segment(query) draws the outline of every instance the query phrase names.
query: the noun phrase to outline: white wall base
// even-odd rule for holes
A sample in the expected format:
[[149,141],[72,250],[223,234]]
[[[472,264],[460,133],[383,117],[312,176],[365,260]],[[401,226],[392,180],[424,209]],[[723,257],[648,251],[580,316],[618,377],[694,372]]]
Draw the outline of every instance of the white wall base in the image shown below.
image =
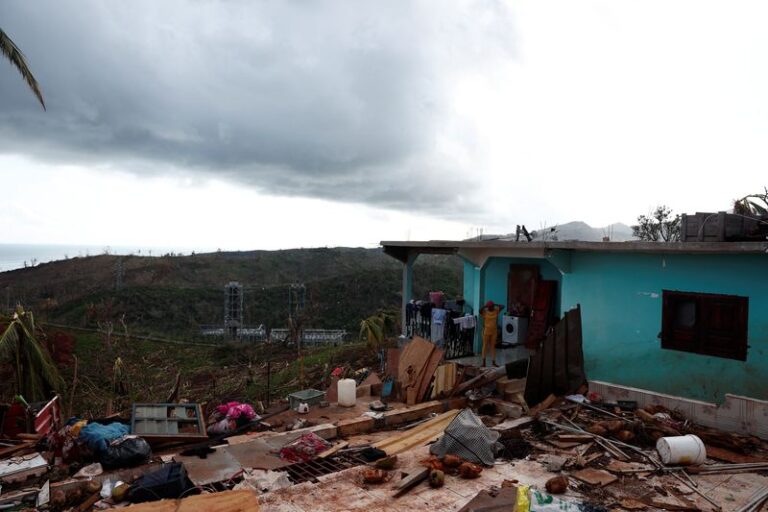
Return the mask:
[[660,405],[672,410],[677,410],[687,418],[702,425],[734,433],[754,435],[763,439],[768,439],[768,401],[754,399],[730,394],[726,394],[724,403],[720,405],[668,395],[658,393],[646,390],[598,381],[589,381],[589,390],[600,394],[606,401],[629,400],[638,402],[638,407],[644,407],[650,405]]

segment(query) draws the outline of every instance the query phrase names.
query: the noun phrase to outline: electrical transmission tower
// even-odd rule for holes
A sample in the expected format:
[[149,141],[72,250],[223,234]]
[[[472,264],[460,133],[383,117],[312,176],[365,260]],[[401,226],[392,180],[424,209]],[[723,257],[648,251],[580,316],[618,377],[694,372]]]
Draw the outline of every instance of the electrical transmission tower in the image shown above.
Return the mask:
[[225,285],[224,321],[225,329],[228,335],[233,339],[237,339],[243,318],[243,294],[242,285],[237,282],[231,282]]

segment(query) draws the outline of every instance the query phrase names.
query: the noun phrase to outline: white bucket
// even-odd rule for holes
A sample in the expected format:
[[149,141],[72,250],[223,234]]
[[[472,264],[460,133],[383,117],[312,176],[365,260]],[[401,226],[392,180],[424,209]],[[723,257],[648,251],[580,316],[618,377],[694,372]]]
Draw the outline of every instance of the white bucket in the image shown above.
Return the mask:
[[700,438],[694,435],[679,436],[663,437],[658,439],[656,445],[656,449],[660,456],[661,460],[665,465],[670,464],[691,465],[702,464],[706,459],[706,449],[704,444]]
[[353,407],[356,403],[356,381],[353,379],[340,379],[337,385],[338,395],[338,405],[346,407]]

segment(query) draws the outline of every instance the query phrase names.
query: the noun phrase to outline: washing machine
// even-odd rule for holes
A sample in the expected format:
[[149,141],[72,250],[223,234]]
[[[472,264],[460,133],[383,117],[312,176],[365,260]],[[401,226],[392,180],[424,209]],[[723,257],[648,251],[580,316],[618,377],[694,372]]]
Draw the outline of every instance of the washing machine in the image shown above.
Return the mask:
[[528,325],[528,318],[508,315],[504,315],[502,318],[502,343],[521,344],[525,343]]

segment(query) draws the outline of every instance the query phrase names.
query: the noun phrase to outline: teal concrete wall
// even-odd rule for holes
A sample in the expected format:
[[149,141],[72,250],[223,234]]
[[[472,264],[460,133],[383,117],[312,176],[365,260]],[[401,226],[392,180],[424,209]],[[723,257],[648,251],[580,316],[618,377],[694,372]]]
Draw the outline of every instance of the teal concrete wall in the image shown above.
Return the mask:
[[[563,276],[561,302],[563,311],[580,303],[582,308],[585,367],[588,378],[714,402],[722,402],[725,392],[768,400],[768,262],[768,255],[668,255],[574,252],[571,259],[571,272]],[[693,292],[749,296],[748,353],[746,362],[661,349],[660,339],[663,289]]]
[[[485,277],[481,305],[490,300],[507,308],[507,300],[508,272],[511,264],[525,264],[538,265],[543,279],[561,282],[561,274],[557,268],[548,261],[540,259],[518,258],[490,258],[484,268]],[[472,296],[471,290],[478,284],[475,278],[474,265],[465,260],[464,265],[464,283],[465,297],[468,298]],[[479,334],[476,338],[475,351],[479,352],[481,348]],[[483,330],[482,319],[478,316],[478,334]],[[558,285],[558,296],[556,300],[558,305],[557,314],[560,315],[559,304],[560,285]],[[507,313],[505,308],[502,314]],[[473,313],[478,314],[478,310]]]

